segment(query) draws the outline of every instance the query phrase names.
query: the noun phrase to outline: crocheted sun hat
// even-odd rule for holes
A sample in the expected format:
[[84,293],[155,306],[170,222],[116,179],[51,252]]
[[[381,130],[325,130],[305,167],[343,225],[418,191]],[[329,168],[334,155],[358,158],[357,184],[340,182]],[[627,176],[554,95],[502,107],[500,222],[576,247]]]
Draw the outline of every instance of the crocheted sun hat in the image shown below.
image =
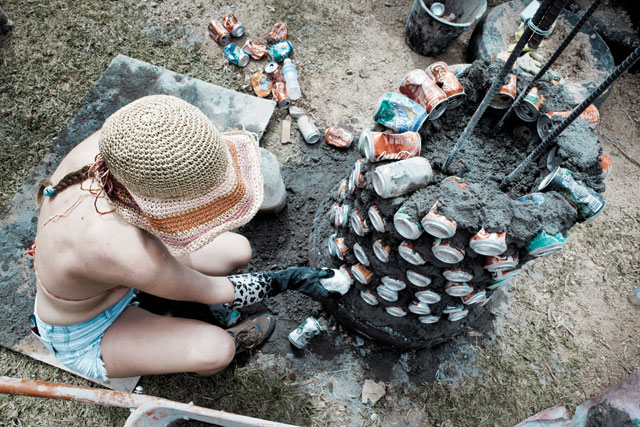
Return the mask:
[[115,209],[126,221],[149,232],[159,238],[174,256],[184,255],[204,246],[220,234],[246,224],[257,212],[263,200],[263,183],[261,171],[261,158],[257,142],[250,132],[241,131],[219,134],[214,125],[198,108],[176,97],[163,95],[154,95],[141,98],[118,110],[105,121],[99,139],[99,152],[108,170],[111,185],[107,195]]

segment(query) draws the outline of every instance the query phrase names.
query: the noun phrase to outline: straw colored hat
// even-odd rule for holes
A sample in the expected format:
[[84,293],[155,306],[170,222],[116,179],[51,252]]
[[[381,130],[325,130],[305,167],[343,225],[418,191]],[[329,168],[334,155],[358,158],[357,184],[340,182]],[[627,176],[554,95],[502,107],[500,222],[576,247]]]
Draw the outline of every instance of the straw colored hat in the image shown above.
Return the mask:
[[198,108],[178,98],[164,95],[152,95],[132,102],[111,115],[103,125],[99,141],[99,151],[108,169],[113,187],[107,194],[116,211],[128,222],[148,231],[160,239],[175,257],[200,249],[220,234],[245,224],[255,215],[263,200],[263,186],[258,145],[251,133],[242,131],[219,134],[214,125]]

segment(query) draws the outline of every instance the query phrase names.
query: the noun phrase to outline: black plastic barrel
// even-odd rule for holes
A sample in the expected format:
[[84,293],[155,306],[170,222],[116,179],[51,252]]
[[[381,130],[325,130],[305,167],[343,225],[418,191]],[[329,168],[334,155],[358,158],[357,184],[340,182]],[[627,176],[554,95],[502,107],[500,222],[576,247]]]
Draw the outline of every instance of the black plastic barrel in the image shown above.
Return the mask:
[[[430,8],[434,1],[430,0],[415,0],[414,4],[405,26],[405,41],[413,51],[426,56],[435,56],[441,53],[461,34],[468,29],[477,20],[481,18],[486,10],[487,4],[486,0],[441,0],[440,3],[444,4],[445,11],[441,18],[435,15]],[[450,22],[444,18],[451,13],[455,14],[455,21]]]

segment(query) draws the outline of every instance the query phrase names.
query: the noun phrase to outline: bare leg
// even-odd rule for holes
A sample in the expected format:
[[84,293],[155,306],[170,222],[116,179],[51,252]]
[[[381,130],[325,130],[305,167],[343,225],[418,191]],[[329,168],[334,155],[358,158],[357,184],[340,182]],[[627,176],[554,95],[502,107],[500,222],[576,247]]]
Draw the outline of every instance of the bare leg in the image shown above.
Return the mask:
[[184,372],[194,372],[201,375],[210,375],[223,369],[231,362],[235,354],[235,344],[233,338],[222,329],[204,322],[188,319],[159,316],[133,306],[127,308],[106,332],[102,341],[101,353],[109,376],[115,378],[140,375],[161,374]]
[[249,241],[243,236],[239,234],[231,232],[226,232],[215,238],[211,243],[198,250],[178,258],[179,262],[204,274],[215,276],[225,276],[231,273],[231,272],[248,264],[251,259],[252,253],[251,247]]

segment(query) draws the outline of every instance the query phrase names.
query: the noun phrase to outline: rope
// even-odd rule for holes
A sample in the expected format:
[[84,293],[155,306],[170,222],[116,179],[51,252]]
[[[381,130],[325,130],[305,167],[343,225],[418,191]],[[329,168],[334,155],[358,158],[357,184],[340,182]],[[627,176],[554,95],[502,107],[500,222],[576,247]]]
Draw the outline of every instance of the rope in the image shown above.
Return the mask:
[[551,34],[552,30],[550,26],[547,30],[543,30],[539,28],[533,23],[532,19],[527,19],[526,23],[533,32],[534,33],[540,36],[545,37]]
[[543,150],[547,149],[559,134],[563,131],[599,96],[606,91],[617,78],[635,64],[640,57],[640,47],[636,47],[634,51],[588,96],[585,100],[572,111],[570,115],[566,118],[557,126],[551,132],[534,150],[531,154],[520,163],[505,179],[505,183],[509,183],[519,176],[526,167],[536,158],[540,155]]
[[589,8],[556,50],[533,78],[524,90],[519,95],[515,101],[504,114],[497,125],[498,129],[502,128],[506,119],[510,116],[511,112],[519,105],[529,92],[536,82],[536,81],[540,79],[568,46],[603,0],[594,0]]
[[[524,32],[497,77],[493,82],[489,90],[475,112],[443,165],[443,171],[446,172],[450,164],[467,142],[468,138],[475,128],[479,120],[486,110],[501,86],[502,86],[507,73],[512,69],[513,65],[525,46],[532,34],[531,28],[526,27]],[[546,11],[550,6],[553,0],[544,0],[542,4],[537,10],[532,20],[539,24]]]

